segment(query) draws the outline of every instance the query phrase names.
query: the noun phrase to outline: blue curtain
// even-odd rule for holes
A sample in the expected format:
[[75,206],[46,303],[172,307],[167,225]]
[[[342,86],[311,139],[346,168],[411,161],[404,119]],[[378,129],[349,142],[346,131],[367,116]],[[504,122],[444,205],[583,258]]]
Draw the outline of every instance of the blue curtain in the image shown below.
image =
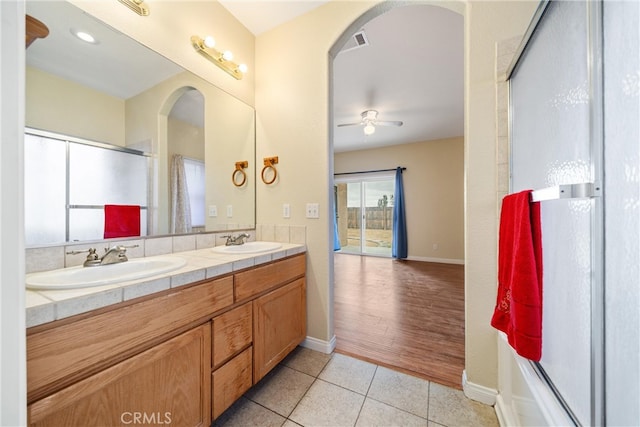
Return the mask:
[[395,187],[393,213],[392,257],[400,259],[407,258],[408,254],[407,243],[407,236],[406,221],[404,201],[403,181],[402,176],[402,168],[397,166],[395,180]]
[[337,221],[337,213],[335,208],[333,209],[334,215],[334,219],[333,217],[334,223],[334,251],[337,251],[341,249],[340,239],[339,237]]

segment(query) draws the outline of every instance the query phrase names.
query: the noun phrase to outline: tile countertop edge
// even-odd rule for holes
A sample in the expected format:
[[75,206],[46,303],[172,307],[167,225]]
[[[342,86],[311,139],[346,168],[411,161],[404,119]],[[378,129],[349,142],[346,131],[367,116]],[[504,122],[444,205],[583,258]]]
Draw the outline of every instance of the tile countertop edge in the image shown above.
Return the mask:
[[283,243],[281,248],[271,251],[252,254],[235,254],[231,255],[215,253],[212,248],[208,248],[163,255],[157,257],[180,257],[188,261],[184,267],[171,272],[109,285],[56,291],[26,290],[26,326],[29,328],[118,303],[162,291],[171,288],[177,288],[198,280],[210,279],[242,269],[263,264],[297,254],[306,252],[306,245]]

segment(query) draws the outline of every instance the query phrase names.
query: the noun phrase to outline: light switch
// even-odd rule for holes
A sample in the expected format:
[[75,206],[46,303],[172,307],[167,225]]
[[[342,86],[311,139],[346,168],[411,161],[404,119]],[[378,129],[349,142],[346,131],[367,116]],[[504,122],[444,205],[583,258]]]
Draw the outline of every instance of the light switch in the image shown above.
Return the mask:
[[315,218],[313,219],[319,218],[319,204],[317,203],[307,203],[306,206],[306,217],[309,218]]
[[290,218],[290,206],[288,203],[284,203],[286,204],[283,204],[283,218]]
[[209,217],[217,217],[217,206],[215,205],[210,205],[209,208],[209,214],[208,212]]
[[231,205],[227,205],[226,209],[227,213],[227,217],[229,218],[233,217],[233,206]]

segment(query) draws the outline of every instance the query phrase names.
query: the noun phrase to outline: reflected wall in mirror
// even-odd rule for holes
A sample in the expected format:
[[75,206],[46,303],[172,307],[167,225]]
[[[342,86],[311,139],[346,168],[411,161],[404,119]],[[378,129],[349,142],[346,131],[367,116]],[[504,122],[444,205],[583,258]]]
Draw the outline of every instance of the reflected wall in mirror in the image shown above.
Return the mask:
[[[92,17],[65,1],[29,1],[26,8],[27,13],[45,23],[51,32],[47,38],[37,40],[26,50],[26,126],[67,136],[141,151],[152,155],[147,171],[149,178],[148,209],[141,211],[144,219],[142,235],[161,235],[175,233],[245,229],[255,227],[255,116],[253,108]],[[173,211],[171,165],[174,154],[182,158],[191,180],[205,184],[190,186],[195,204],[190,204],[191,215],[189,227],[176,227],[174,219],[185,211]],[[241,187],[234,186],[231,177],[237,161],[249,161],[247,182]],[[74,29],[93,33],[97,44],[86,44],[72,34]],[[57,244],[61,241],[37,241],[26,245]],[[86,176],[86,181],[101,180],[102,176]],[[104,199],[97,206],[113,203]]]

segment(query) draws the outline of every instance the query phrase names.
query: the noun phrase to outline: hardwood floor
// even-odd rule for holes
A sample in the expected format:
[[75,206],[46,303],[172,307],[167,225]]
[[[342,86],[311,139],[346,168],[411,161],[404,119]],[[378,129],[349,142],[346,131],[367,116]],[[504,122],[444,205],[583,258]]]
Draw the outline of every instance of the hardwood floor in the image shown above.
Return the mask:
[[394,259],[343,254],[334,254],[335,277],[334,298],[335,330],[337,341],[337,352],[403,371],[445,385],[461,389],[462,372],[464,368],[464,266],[414,261],[399,261]]

